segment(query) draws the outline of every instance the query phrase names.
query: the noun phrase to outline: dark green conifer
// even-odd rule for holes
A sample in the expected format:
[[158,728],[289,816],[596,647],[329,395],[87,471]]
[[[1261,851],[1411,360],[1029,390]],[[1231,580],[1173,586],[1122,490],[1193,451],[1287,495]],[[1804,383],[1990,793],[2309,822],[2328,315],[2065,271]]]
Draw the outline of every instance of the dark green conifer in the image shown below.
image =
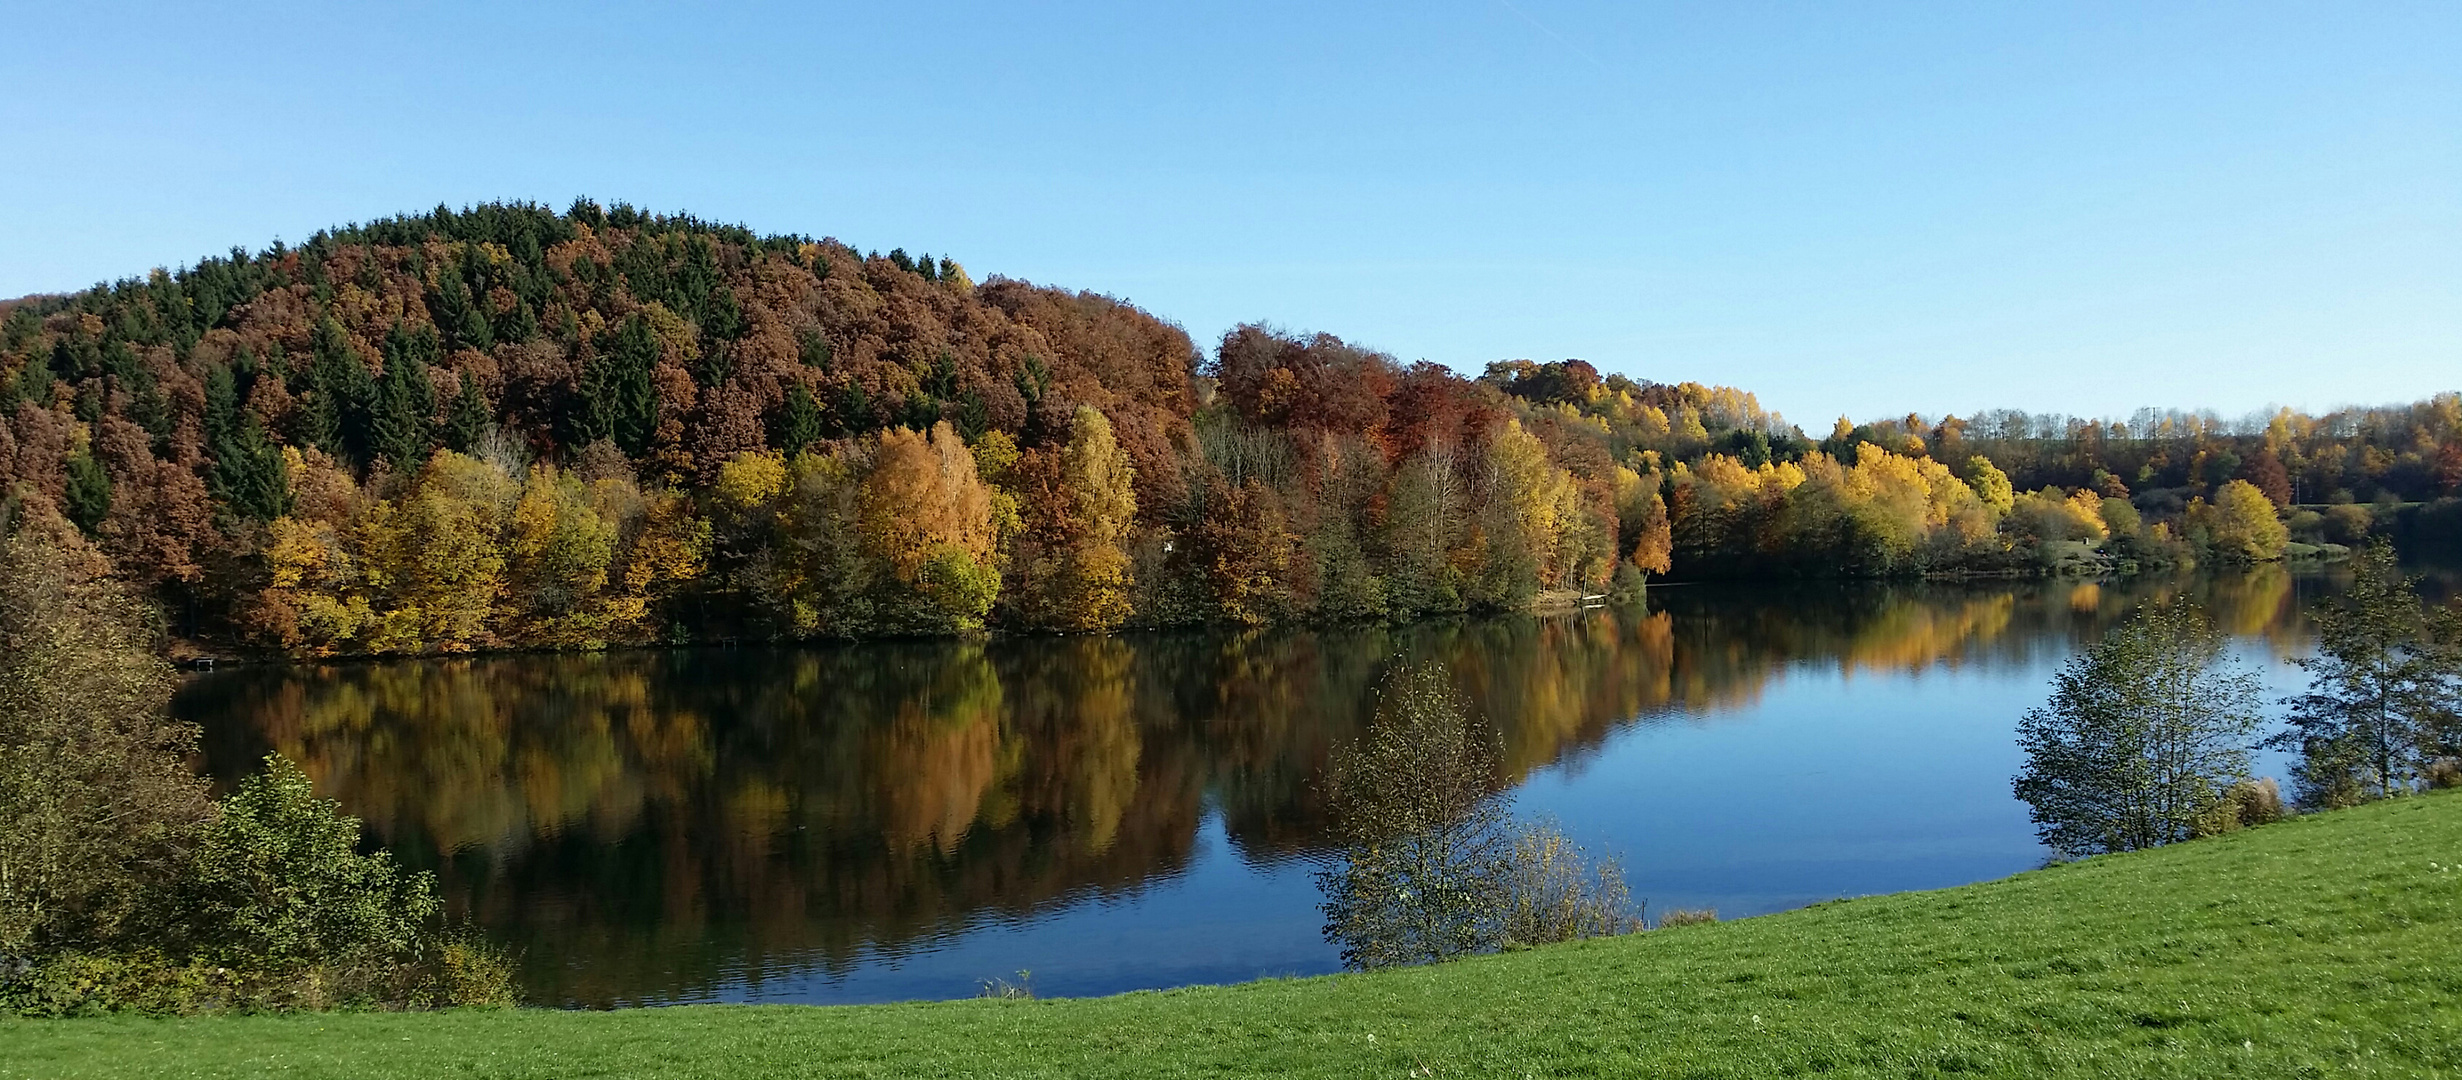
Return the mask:
[[489,407],[474,375],[464,371],[460,379],[461,387],[448,416],[444,433],[446,444],[457,452],[470,453],[476,448],[490,422]]
[[387,367],[378,383],[369,421],[370,448],[375,455],[403,469],[415,468],[425,461],[432,440],[430,425],[435,396],[422,349],[397,325],[387,344]]
[[721,284],[712,294],[704,314],[702,328],[705,339],[716,342],[729,342],[741,337],[744,329],[741,307],[732,289]]
[[113,491],[112,481],[101,463],[88,454],[80,452],[67,461],[67,481],[63,508],[70,520],[91,536],[108,515]]
[[860,384],[850,382],[841,390],[835,411],[836,427],[840,435],[855,435],[871,430],[874,426],[874,419],[868,395]]
[[329,316],[321,321],[313,339],[313,355],[310,367],[307,435],[312,444],[344,460],[366,463],[370,452],[369,410],[376,392],[371,374],[337,321]]
[[33,340],[41,331],[41,320],[30,307],[19,307],[11,311],[5,322],[0,322],[0,350],[17,350]]
[[257,418],[247,415],[239,420],[235,434],[214,446],[214,464],[208,480],[212,495],[237,515],[260,521],[269,521],[288,512],[291,503],[286,466],[280,447],[271,442]]
[[239,407],[237,384],[233,372],[228,366],[216,365],[208,370],[205,381],[205,413],[203,418],[204,432],[209,449],[216,449],[235,436]]
[[955,420],[961,436],[970,442],[982,436],[991,426],[989,407],[980,394],[970,389],[960,393],[955,400]]
[[637,456],[645,450],[656,423],[657,400],[652,375],[660,355],[660,345],[645,320],[637,313],[627,318],[603,350],[584,364],[580,386],[581,406],[575,421],[580,444],[608,437],[628,453]]
[[833,350],[827,338],[817,330],[807,330],[801,337],[799,344],[799,356],[803,364],[825,372],[829,370],[833,356]]
[[486,313],[486,298],[482,296],[472,296],[468,303],[461,309],[454,330],[459,346],[484,352],[493,347],[495,340],[493,327]]
[[449,334],[455,346],[483,351],[491,348],[494,342],[494,333],[484,310],[484,297],[474,295],[459,275],[446,271],[441,274],[442,280],[431,312],[434,323]]
[[513,310],[500,319],[495,336],[500,340],[516,343],[525,343],[540,336],[541,328],[534,309],[528,300],[519,300]]
[[46,355],[40,350],[29,352],[24,366],[11,382],[5,399],[0,399],[0,407],[12,406],[18,402],[30,402],[39,406],[48,405],[51,400],[55,377]]
[[794,455],[823,436],[825,419],[818,403],[806,387],[799,383],[791,388],[775,424],[774,445],[788,455]]

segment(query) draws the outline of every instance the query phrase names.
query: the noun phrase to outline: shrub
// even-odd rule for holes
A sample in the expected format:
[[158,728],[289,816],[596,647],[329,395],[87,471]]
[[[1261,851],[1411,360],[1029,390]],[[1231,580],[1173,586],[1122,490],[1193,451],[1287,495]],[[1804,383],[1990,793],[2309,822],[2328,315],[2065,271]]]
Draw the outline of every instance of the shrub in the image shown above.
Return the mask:
[[2211,836],[2281,820],[2287,813],[2278,785],[2272,778],[2241,780],[2224,789],[2209,811],[2198,818],[2193,831],[2194,836]]
[[173,958],[152,947],[113,953],[67,952],[0,966],[0,1012],[30,1017],[68,1017],[130,1012],[160,1015],[278,1011],[305,1008],[431,1008],[514,1005],[510,964],[481,942],[445,940],[427,961],[397,969],[373,984],[319,965],[276,967],[259,964],[224,965],[200,957]]
[[1593,859],[1548,821],[1524,826],[1514,838],[1506,871],[1507,907],[1501,928],[1504,941],[1518,945],[1533,945],[1624,934],[1642,927],[1619,861],[1611,857]]
[[229,798],[199,847],[196,868],[181,885],[178,914],[191,951],[207,955],[254,958],[270,964],[355,964],[365,957],[414,953],[439,906],[425,874],[403,875],[387,853],[359,854],[360,823],[314,795],[311,780],[298,765],[278,755],[267,756],[264,772],[247,778]]
[[427,875],[405,875],[384,854],[359,854],[360,824],[314,796],[306,773],[278,756],[218,806],[187,764],[196,731],[165,716],[171,672],[153,653],[154,635],[145,609],[100,579],[75,536],[31,522],[0,542],[0,1010],[48,1016],[126,1010],[172,1014],[215,1010],[350,1007],[419,1008],[512,1001],[510,964],[477,939],[438,931],[439,905]]
[[2374,513],[2367,507],[2349,502],[2329,507],[2322,516],[2322,534],[2327,541],[2355,547],[2365,542],[2375,527]]
[[2429,764],[2424,774],[2427,785],[2433,789],[2447,789],[2462,787],[2462,758],[2447,757],[2437,759]]
[[264,771],[243,781],[203,836],[192,870],[172,893],[176,913],[166,937],[183,955],[250,972],[252,994],[239,1005],[250,1008],[423,1007],[508,1003],[512,997],[509,965],[476,940],[437,932],[441,906],[429,875],[402,873],[386,852],[359,853],[360,823],[313,793],[311,780],[299,766],[278,755],[268,755]]
[[1719,919],[1715,908],[1703,908],[1701,909],[1673,909],[1662,915],[1656,924],[1658,929],[1668,929],[1691,925],[1716,923]]

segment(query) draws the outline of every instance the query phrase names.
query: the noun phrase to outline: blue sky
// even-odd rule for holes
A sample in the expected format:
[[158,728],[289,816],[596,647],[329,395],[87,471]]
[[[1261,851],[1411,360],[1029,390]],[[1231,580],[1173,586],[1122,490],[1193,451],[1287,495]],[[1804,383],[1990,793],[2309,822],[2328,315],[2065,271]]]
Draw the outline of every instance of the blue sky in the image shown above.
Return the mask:
[[0,86],[11,152],[0,159],[0,295],[61,290],[389,213],[502,197],[566,204],[575,194],[959,258],[972,270],[1113,293],[1183,324],[1203,343],[1238,321],[1266,319],[1476,371],[1493,358],[1578,356],[1636,377],[1738,384],[1812,430],[1830,419],[2009,407],[2108,415],[2144,405],[2247,409],[2409,400],[2462,383],[2462,4],[1578,4],[1554,0],[1371,6],[1318,3],[1001,5],[441,5],[65,4],[13,6]]

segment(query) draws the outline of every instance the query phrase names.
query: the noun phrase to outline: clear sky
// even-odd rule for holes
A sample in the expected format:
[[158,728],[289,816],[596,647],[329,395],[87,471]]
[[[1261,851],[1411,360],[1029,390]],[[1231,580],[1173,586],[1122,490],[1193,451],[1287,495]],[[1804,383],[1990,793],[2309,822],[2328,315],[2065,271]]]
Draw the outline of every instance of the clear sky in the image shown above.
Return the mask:
[[1265,319],[1475,371],[1491,359],[1579,357],[1637,377],[1739,384],[1816,433],[1832,418],[2010,408],[2109,415],[2145,405],[2247,409],[2406,400],[2462,387],[2462,3],[1575,4],[1566,0],[1442,0],[1426,3],[856,5],[304,5],[63,3],[10,5],[0,63],[0,295],[65,290],[348,221],[483,199],[598,199],[959,258],[972,270],[1113,293],[1181,323],[1205,345],[1237,321]]

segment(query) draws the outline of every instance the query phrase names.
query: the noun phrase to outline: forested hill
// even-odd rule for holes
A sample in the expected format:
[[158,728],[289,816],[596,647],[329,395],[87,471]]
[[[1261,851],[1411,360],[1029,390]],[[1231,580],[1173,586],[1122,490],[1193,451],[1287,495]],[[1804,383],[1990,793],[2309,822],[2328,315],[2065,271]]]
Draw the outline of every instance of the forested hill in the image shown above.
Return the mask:
[[993,277],[978,284],[956,262],[577,202],[568,211],[504,203],[383,220],[86,291],[0,303],[0,528],[45,530],[66,554],[155,592],[183,637],[302,654],[389,653],[713,639],[773,639],[1283,620],[1403,619],[1634,588],[1646,573],[2028,572],[2061,562],[2276,557],[2290,539],[2354,539],[2401,506],[2451,494],[2462,473],[2455,399],[2243,429],[2176,415],[2132,427],[1909,419],[1838,429],[1816,444],[1735,389],[1603,378],[1586,363],[1502,362],[1476,381],[1319,337],[1244,325],[1202,353],[1179,327],[1117,300]]
[[159,590],[181,631],[302,652],[377,652],[710,637],[858,636],[1001,625],[1060,628],[1519,607],[1542,585],[1608,581],[1613,527],[1591,511],[1527,434],[1510,444],[1536,493],[1591,521],[1593,552],[1558,559],[1473,517],[1470,460],[1449,450],[1431,535],[1410,539],[1414,586],[1387,588],[1394,521],[1369,522],[1364,493],[1425,444],[1485,450],[1507,419],[1502,394],[1431,367],[1408,369],[1338,342],[1243,330],[1209,362],[1180,328],[1119,301],[996,278],[978,284],[955,262],[581,203],[566,211],[508,203],[382,220],[67,296],[29,298],[0,320],[0,476],[17,520],[68,523],[127,579]]

